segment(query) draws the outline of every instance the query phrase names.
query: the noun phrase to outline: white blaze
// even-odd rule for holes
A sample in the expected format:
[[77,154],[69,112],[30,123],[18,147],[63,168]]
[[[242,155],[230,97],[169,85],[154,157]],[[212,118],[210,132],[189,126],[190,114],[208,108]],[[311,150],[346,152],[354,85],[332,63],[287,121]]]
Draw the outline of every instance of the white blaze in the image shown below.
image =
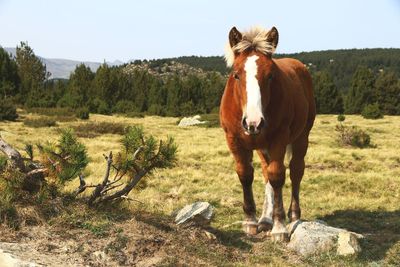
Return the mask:
[[247,58],[244,68],[246,72],[246,82],[247,100],[247,104],[245,108],[245,114],[247,118],[247,123],[256,122],[254,123],[258,124],[263,116],[262,111],[261,94],[259,84],[257,78],[258,67],[256,62],[259,57],[254,55]]

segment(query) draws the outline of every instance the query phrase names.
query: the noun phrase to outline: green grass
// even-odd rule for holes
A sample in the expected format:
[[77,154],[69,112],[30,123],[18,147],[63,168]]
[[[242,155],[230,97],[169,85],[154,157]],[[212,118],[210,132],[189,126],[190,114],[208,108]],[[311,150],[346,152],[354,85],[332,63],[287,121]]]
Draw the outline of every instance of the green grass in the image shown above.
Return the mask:
[[[268,241],[254,242],[244,239],[239,225],[224,227],[244,218],[241,206],[242,192],[240,184],[234,170],[234,162],[225,143],[223,130],[218,127],[177,127],[176,118],[149,116],[142,118],[97,115],[92,114],[88,122],[97,124],[111,121],[125,126],[142,124],[146,132],[163,139],[167,136],[173,136],[178,146],[178,164],[175,168],[156,172],[147,179],[147,187],[141,191],[135,190],[131,192],[130,197],[139,201],[129,202],[132,208],[140,208],[152,213],[168,216],[174,211],[193,201],[208,201],[215,206],[215,215],[212,226],[217,232],[218,241],[228,248],[246,255],[228,263],[224,258],[233,258],[218,251],[208,256],[214,264],[245,266],[253,265],[288,266],[363,266],[372,262],[392,264],[398,260],[400,233],[400,215],[399,211],[400,187],[400,163],[399,148],[400,132],[396,130],[400,124],[400,117],[387,116],[379,120],[367,120],[355,115],[346,115],[345,125],[356,126],[368,132],[375,147],[359,148],[338,146],[335,128],[338,116],[330,115],[318,115],[311,134],[309,151],[306,157],[306,169],[301,188],[301,196],[302,218],[308,220],[321,219],[336,227],[343,227],[367,236],[362,243],[363,252],[356,257],[339,257],[329,253],[305,259],[293,255],[280,245],[273,244]],[[103,155],[111,151],[117,152],[120,147],[118,134],[101,134],[94,138],[84,138],[80,140],[87,146],[91,160],[87,172],[91,174],[86,178],[88,183],[98,182],[103,176],[106,167]],[[58,135],[54,128],[33,128],[25,127],[22,122],[0,122],[1,136],[22,151],[25,143],[33,143],[56,140]],[[263,202],[264,186],[258,156],[255,154],[255,170],[254,193],[259,214]],[[70,127],[83,127],[87,121],[59,122],[59,128]],[[287,179],[284,189],[284,203],[287,208],[290,201],[290,180]],[[207,257],[207,246],[200,245],[192,248],[192,253]],[[67,185],[67,190],[73,191],[80,183],[75,180]],[[217,115],[210,115],[213,120],[217,126]],[[99,229],[88,225],[94,232]],[[27,115],[28,119],[35,115]]]

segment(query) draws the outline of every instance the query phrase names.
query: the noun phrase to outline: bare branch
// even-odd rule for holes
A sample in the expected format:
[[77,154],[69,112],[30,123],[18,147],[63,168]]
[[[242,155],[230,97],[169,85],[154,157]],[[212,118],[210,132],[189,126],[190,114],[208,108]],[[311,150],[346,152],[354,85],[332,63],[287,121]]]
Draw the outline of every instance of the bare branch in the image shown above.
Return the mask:
[[2,151],[9,159],[9,163],[11,167],[19,169],[21,172],[26,173],[26,171],[27,171],[25,166],[24,161],[20,153],[10,145],[0,136],[0,151]]

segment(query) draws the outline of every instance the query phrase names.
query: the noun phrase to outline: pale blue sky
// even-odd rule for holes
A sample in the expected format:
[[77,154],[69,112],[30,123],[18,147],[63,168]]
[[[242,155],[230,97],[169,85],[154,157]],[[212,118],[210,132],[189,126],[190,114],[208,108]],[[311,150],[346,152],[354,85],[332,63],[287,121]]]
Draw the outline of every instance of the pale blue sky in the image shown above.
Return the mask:
[[242,1],[232,0],[228,1],[210,0],[143,0],[139,1],[65,0],[0,0],[0,45],[6,47],[14,47],[21,41],[27,41],[37,54],[49,58],[63,58],[94,61],[112,61],[118,59],[123,61],[140,58],[159,58],[188,55],[222,55],[228,32],[233,25],[243,30],[253,25],[262,25],[268,27],[275,25],[279,29],[280,37],[277,52],[281,53],[346,48],[400,47],[400,0],[276,0]]

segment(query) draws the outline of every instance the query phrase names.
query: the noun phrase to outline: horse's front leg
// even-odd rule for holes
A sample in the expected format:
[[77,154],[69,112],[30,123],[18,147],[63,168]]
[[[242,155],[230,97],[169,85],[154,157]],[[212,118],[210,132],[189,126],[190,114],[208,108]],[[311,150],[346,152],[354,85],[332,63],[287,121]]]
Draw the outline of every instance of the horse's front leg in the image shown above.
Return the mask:
[[288,231],[285,226],[285,214],[283,205],[282,192],[282,188],[285,182],[285,172],[284,159],[286,148],[286,146],[273,146],[270,152],[270,162],[267,168],[268,182],[272,186],[273,190],[273,225],[271,233],[272,240],[277,241],[288,241],[289,235]]
[[243,228],[246,234],[253,235],[257,234],[256,206],[254,201],[253,194],[252,185],[254,178],[254,171],[252,165],[252,157],[253,153],[252,150],[248,150],[240,147],[233,143],[230,143],[229,146],[234,157],[236,162],[236,171],[242,186],[243,192],[243,208],[245,215],[245,219],[243,223]]

